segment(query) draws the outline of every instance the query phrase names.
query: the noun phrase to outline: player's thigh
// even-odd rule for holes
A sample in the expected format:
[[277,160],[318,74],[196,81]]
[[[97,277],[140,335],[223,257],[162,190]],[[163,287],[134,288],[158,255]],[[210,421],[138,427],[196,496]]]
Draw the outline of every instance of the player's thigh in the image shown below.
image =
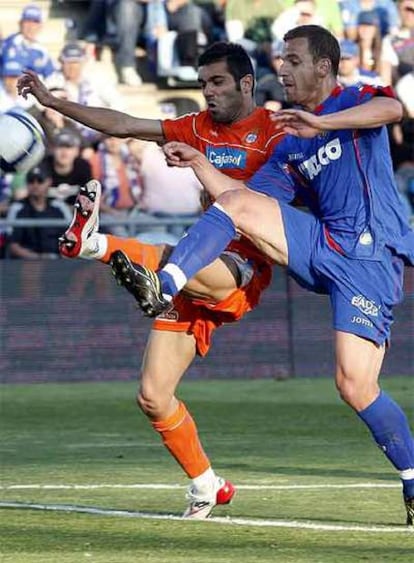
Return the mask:
[[378,382],[379,376],[385,353],[385,345],[379,345],[372,341],[349,332],[335,331],[335,338],[336,372],[336,385],[344,399],[354,407],[358,411],[367,407],[376,397],[379,391]]
[[281,265],[288,265],[288,249],[281,210],[277,201],[264,195],[256,193],[250,190],[235,190],[223,193],[218,200],[218,202],[232,218],[239,232],[244,235],[252,241],[256,247],[272,260]]
[[184,289],[184,293],[194,298],[205,299],[216,301],[222,301],[228,297],[237,287],[236,281],[228,266],[219,258],[203,269],[193,278],[187,283]]
[[173,396],[176,388],[182,377],[192,362],[196,354],[196,344],[193,335],[183,332],[179,332],[163,330],[151,330],[144,355],[141,371],[140,383],[141,393],[148,397],[162,397],[167,398]]

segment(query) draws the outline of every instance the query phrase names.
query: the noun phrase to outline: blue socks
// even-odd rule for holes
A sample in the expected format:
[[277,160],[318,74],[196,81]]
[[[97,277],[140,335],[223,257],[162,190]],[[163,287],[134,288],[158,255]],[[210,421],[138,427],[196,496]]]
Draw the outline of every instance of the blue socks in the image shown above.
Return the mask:
[[406,498],[414,497],[414,440],[411,434],[407,418],[401,408],[385,393],[381,391],[377,399],[366,408],[357,414],[365,423],[370,430],[377,444],[397,470],[399,470],[403,485],[403,493]]
[[237,233],[233,221],[220,205],[216,203],[211,206],[180,240],[171,255],[166,265],[158,273],[164,298],[169,300],[183,288],[186,282],[190,279],[199,271],[215,260],[224,250]]

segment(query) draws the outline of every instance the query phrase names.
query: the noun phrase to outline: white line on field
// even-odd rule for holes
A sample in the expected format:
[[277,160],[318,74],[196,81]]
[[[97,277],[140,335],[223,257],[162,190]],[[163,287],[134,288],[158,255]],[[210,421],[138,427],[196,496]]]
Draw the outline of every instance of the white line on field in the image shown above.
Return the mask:
[[[352,525],[317,524],[310,522],[306,522],[283,520],[234,518],[212,517],[203,522],[222,524],[245,526],[270,527],[296,528],[320,531],[346,531],[382,533],[412,533],[411,529],[401,526],[374,526]],[[97,515],[135,518],[157,520],[181,521],[190,522],[177,515],[172,515],[113,509],[104,509],[97,507],[88,507],[75,505],[47,504],[7,502],[0,502],[0,508],[24,509],[50,511],[57,511]]]
[[[182,489],[187,487],[185,485],[173,484],[166,484],[144,483],[142,484],[15,484],[0,486],[0,490],[84,490],[107,489],[149,489],[147,490],[156,489],[161,490]],[[303,485],[299,484],[285,485],[255,485],[243,484],[237,485],[237,489],[242,490],[313,490],[336,489],[360,489],[383,488],[400,488],[402,485],[395,483],[369,483],[331,484],[317,484]]]

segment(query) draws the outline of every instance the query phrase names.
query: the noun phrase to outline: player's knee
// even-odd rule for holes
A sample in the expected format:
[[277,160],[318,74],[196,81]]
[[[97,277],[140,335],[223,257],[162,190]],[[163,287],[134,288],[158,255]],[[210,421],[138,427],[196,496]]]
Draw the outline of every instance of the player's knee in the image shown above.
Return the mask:
[[248,203],[246,200],[246,191],[237,189],[233,190],[227,191],[220,195],[216,201],[225,211],[231,218],[237,226],[241,220],[242,221],[244,214],[248,213]]
[[343,376],[343,375],[336,378],[336,386],[342,400],[356,411],[360,411],[367,407],[374,400],[378,393],[378,386],[376,383],[372,383],[362,378],[355,378],[348,376]]
[[165,396],[161,393],[159,393],[153,388],[141,387],[138,392],[136,397],[137,405],[146,416],[151,419],[157,419],[162,418],[168,407],[171,398]]
[[340,396],[343,401],[352,407],[357,394],[356,388],[352,381],[346,378],[341,379],[336,381],[336,386]]

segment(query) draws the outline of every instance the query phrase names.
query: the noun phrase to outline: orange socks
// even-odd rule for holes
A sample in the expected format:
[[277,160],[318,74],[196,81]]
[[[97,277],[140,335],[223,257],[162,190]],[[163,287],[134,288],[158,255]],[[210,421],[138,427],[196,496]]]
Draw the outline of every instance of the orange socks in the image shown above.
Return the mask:
[[108,263],[111,255],[115,250],[123,250],[131,261],[144,265],[150,269],[155,270],[158,268],[162,254],[162,247],[160,246],[141,243],[138,239],[132,238],[121,238],[111,235],[105,235],[107,239],[107,249],[104,256],[101,258],[101,262]]
[[181,466],[189,478],[193,479],[206,471],[210,466],[210,462],[202,447],[194,420],[183,403],[180,401],[177,409],[168,419],[161,421],[153,421],[152,426],[161,436],[164,444],[176,460]]

